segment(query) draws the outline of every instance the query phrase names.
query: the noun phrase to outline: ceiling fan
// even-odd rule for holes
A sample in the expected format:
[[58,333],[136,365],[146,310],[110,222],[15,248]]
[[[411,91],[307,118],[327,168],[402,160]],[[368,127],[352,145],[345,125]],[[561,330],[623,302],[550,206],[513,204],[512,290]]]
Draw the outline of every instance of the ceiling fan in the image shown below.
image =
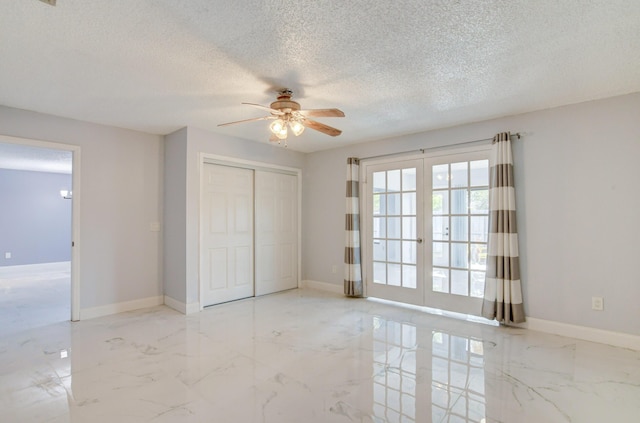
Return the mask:
[[268,106],[250,103],[241,103],[269,111],[271,115],[267,116],[231,122],[220,124],[217,126],[226,126],[241,123],[263,120],[273,120],[269,126],[271,133],[270,141],[279,143],[283,140],[286,147],[287,138],[290,130],[295,136],[299,136],[304,130],[307,127],[331,136],[336,136],[341,135],[342,131],[319,122],[309,119],[309,117],[345,117],[344,113],[340,110],[335,108],[327,109],[301,109],[298,102],[291,100],[293,92],[286,88],[278,91],[277,99]]

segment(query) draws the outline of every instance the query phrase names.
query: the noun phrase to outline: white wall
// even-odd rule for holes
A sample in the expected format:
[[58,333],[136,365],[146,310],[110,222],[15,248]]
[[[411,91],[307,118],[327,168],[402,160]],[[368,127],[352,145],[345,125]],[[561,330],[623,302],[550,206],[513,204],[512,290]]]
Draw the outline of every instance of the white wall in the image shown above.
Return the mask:
[[[638,184],[640,180],[640,118],[640,93],[608,99],[321,152],[305,155],[278,147],[217,135],[191,127],[164,138],[167,150],[164,164],[168,168],[163,180],[163,137],[0,106],[0,134],[77,145],[82,148],[81,273],[81,309],[90,308],[162,295],[161,271],[162,265],[161,233],[149,231],[149,223],[164,221],[165,291],[177,300],[189,304],[198,302],[197,262],[199,193],[198,152],[203,152],[303,169],[302,252],[302,278],[342,285],[345,172],[346,157],[368,156],[450,144],[488,137],[505,130],[525,132],[524,139],[514,142],[525,309],[530,317],[640,335],[640,279],[636,264],[640,232]],[[604,296],[605,310],[598,313],[590,309],[591,296]],[[161,211],[163,181],[173,196],[164,203],[164,219]],[[334,264],[339,266],[336,275],[331,271]]]
[[81,146],[81,187],[82,191],[80,233],[81,258],[80,281],[80,310],[158,296],[162,294],[160,271],[161,267],[160,233],[150,231],[150,222],[160,222],[160,207],[162,188],[162,137],[113,127],[84,122],[0,106],[0,133],[5,135]]
[[[640,335],[640,273],[637,269],[640,233],[640,198],[638,184],[640,180],[640,92],[628,95],[391,139],[309,154],[303,180],[303,279],[342,285],[345,199],[345,170],[347,156],[362,157],[451,144],[492,137],[495,133],[505,131],[524,132],[523,139],[514,141],[515,175],[525,309],[529,317],[631,334]],[[591,310],[591,296],[604,296],[605,311],[600,312]],[[334,264],[338,265],[338,274],[330,272]]]
[[[166,178],[185,178],[186,198],[184,203],[177,202],[168,206],[170,193],[179,189],[183,181],[171,187],[167,184],[165,194],[165,227],[171,227],[171,238],[167,237],[165,241],[165,283],[168,295],[182,295],[171,298],[186,304],[187,309],[193,309],[199,302],[198,264],[199,260],[199,202],[200,194],[199,157],[200,153],[208,153],[226,157],[289,167],[300,168],[304,166],[305,158],[304,154],[285,149],[281,147],[230,137],[226,137],[193,127],[188,127],[165,137],[166,150],[165,163],[166,170],[173,169],[187,174],[169,176],[168,172]],[[184,256],[169,256],[169,245],[174,238],[185,241]],[[178,207],[185,207],[185,219],[181,217]],[[170,213],[169,208],[176,209]],[[177,276],[182,272],[181,278]]]

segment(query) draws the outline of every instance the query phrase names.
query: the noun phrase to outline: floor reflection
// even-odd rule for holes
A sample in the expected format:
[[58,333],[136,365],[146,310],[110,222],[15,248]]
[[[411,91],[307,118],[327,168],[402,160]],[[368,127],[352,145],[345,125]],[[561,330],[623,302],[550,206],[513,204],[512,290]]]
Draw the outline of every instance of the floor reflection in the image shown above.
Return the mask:
[[374,367],[373,390],[374,399],[373,414],[384,421],[412,422],[416,421],[416,395],[417,365],[416,361],[417,343],[417,331],[415,325],[386,320],[374,315],[373,320],[373,363]]
[[404,308],[310,291],[298,290],[220,306],[187,317],[163,306],[73,323],[64,322],[0,337],[0,422],[41,423],[141,423],[259,422],[264,423],[451,423],[636,421],[640,411],[640,352],[513,328],[501,328],[447,318]]
[[432,331],[432,415],[434,421],[481,423],[485,419],[484,359],[483,343],[479,340],[453,335],[440,331]]
[[420,421],[485,423],[484,352],[482,340],[452,334],[442,331],[431,331],[421,330],[413,324],[385,319],[379,316],[373,316],[373,364],[374,368],[373,389],[373,415],[381,421],[406,423]]

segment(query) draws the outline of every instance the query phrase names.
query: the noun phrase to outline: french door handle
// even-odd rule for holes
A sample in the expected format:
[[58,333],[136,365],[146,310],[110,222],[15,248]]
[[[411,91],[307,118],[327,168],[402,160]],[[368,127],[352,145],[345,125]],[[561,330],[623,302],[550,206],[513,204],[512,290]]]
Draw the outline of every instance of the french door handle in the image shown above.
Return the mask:
[[419,244],[420,244],[424,241],[423,240],[422,238],[418,238],[413,241],[415,241]]

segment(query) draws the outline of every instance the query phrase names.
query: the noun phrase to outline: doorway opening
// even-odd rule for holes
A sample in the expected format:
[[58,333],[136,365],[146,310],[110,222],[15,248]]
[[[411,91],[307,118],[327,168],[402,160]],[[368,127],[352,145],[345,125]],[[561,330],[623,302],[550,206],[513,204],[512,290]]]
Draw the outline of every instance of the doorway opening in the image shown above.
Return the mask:
[[79,235],[79,172],[80,148],[76,146],[4,136],[0,136],[0,193],[6,200],[1,212],[0,227],[2,234],[0,241],[0,317],[3,335],[8,331],[14,332],[71,320],[79,320],[79,252],[75,245]]

